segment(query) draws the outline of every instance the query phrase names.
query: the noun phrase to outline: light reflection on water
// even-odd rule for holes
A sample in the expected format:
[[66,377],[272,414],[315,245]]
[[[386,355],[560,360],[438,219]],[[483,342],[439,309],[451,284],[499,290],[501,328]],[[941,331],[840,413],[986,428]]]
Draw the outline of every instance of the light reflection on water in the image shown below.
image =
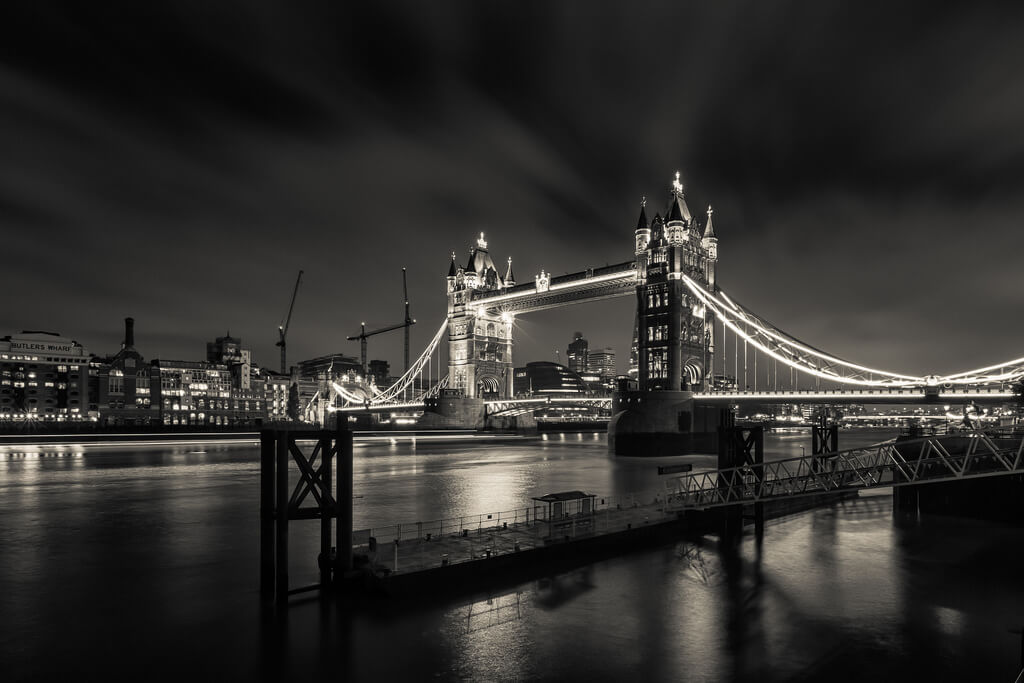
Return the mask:
[[[350,615],[301,604],[290,609],[286,642],[260,631],[257,573],[258,451],[252,446],[208,444],[182,446],[29,448],[0,450],[0,650],[15,680],[101,672],[124,676],[143,670],[180,679],[202,660],[204,677],[253,678],[279,648],[286,654],[286,673],[294,679],[327,667],[341,680],[475,679],[580,680],[921,680],[1013,680],[1021,637],[1009,632],[1024,623],[1023,561],[1015,551],[1024,539],[1022,531],[969,520],[894,521],[888,496],[884,493],[769,522],[761,558],[748,538],[734,556],[714,544],[672,544],[485,595],[407,606],[384,602],[369,613]],[[534,442],[370,445],[356,448],[356,527],[512,509],[543,493],[576,488],[604,496],[649,490],[661,485],[655,466],[672,460],[615,459],[607,455],[602,437],[569,435]],[[293,543],[292,579],[298,584],[315,574],[315,525],[308,525]],[[806,433],[768,435],[767,457],[794,457],[810,444]],[[843,431],[843,448],[885,439],[884,433]],[[713,458],[696,458],[694,467],[713,466]]]

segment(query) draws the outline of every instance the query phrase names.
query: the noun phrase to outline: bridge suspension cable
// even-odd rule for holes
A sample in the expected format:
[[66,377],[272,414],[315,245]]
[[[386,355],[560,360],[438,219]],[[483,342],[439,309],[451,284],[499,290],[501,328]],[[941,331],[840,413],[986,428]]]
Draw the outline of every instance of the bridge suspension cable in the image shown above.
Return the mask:
[[438,346],[448,327],[448,318],[446,317],[431,341],[423,352],[395,384],[380,393],[371,400],[371,404],[376,405],[392,402],[412,386],[416,378],[420,376],[431,355]]
[[431,386],[431,388],[424,394],[424,398],[433,398],[438,396],[443,389],[447,388],[449,381],[449,375],[446,375],[437,382]]
[[786,333],[748,309],[734,302],[722,291],[712,294],[684,274],[681,279],[695,297],[729,329],[734,333],[734,371],[739,381],[738,339],[744,340],[744,377],[747,370],[747,343],[751,344],[773,359],[811,376],[840,383],[871,387],[903,387],[948,384],[969,385],[1011,382],[1024,378],[1024,358],[984,368],[943,376],[914,376],[870,368],[841,359],[806,344]]

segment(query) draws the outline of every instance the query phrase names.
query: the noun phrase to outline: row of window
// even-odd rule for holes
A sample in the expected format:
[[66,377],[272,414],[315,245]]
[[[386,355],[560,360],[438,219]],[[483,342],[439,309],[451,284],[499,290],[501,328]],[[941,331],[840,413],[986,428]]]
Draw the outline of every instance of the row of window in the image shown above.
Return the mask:
[[658,325],[649,325],[647,328],[647,341],[657,341],[666,340],[669,338],[668,331],[668,324],[660,324]]
[[669,369],[668,357],[667,352],[663,351],[652,350],[648,352],[647,365],[647,377],[654,379],[662,378],[666,377]]
[[[30,395],[35,395],[39,393],[38,382],[28,382],[27,387],[25,382],[14,381],[13,383],[9,380],[2,380],[0,383],[0,393],[6,394],[17,393],[26,393]],[[67,391],[67,385],[62,383],[58,386],[54,388],[53,383],[46,382],[44,389],[49,388],[59,392]],[[73,388],[67,395],[78,396],[79,392]],[[16,389],[23,389],[26,391],[20,392],[12,391]],[[52,394],[53,392],[42,391],[45,394]]]
[[[200,398],[195,402],[194,407],[201,410],[209,408],[211,410],[232,410],[257,411],[261,410],[263,405],[262,401],[256,400],[237,401],[215,400],[210,400],[208,406],[204,399]],[[163,401],[163,408],[169,410],[189,410],[192,406],[174,401],[166,397]],[[145,399],[148,405],[150,399]]]
[[[26,374],[30,377],[34,378],[38,375],[34,370],[39,368],[35,365],[31,365],[27,366],[30,369],[26,371],[26,366],[18,365],[13,372],[10,368],[16,366],[6,366],[0,373],[4,376],[8,377],[12,376],[12,372],[20,377]],[[48,378],[53,378],[58,374],[67,374],[68,370],[68,366],[57,366],[57,373],[51,372],[45,372],[44,376]],[[77,378],[77,366],[73,366],[73,370],[76,374],[71,375]]]
[[660,308],[668,306],[669,302],[669,295],[668,291],[657,291],[659,292],[648,293],[648,308]]
[[173,425],[203,425],[201,424],[224,426],[241,423],[227,416],[213,415],[208,416],[202,413],[179,414],[172,415],[168,414],[163,416],[163,424],[168,426]]
[[79,359],[72,359],[48,357],[29,356],[5,354],[0,354],[0,360],[9,361],[23,361],[32,362],[31,368],[38,368],[37,363],[41,361],[61,363],[58,367],[58,371],[62,372],[66,372],[69,363],[72,369],[79,370]]

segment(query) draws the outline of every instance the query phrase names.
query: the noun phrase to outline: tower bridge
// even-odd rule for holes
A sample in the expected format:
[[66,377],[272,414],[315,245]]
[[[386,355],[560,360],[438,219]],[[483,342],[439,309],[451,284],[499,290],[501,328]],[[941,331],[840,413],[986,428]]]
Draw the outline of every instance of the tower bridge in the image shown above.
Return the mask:
[[[501,276],[481,232],[464,265],[453,251],[446,279],[447,314],[426,349],[394,385],[362,399],[334,383],[327,408],[350,413],[423,408],[422,425],[482,426],[487,416],[524,414],[548,401],[513,396],[514,321],[517,316],[573,304],[627,296],[635,296],[636,383],[607,399],[594,399],[612,410],[608,444],[619,455],[659,455],[714,450],[715,433],[728,406],[746,403],[1003,403],[1015,400],[1024,376],[1024,358],[948,375],[924,375],[875,369],[839,358],[795,338],[732,299],[717,282],[718,240],[710,205],[703,219],[690,213],[678,172],[670,188],[667,209],[648,220],[646,199],[642,201],[637,224],[632,231],[633,259],[555,277],[543,269],[526,282],[516,282],[510,257]],[[783,371],[781,391],[779,365]]]

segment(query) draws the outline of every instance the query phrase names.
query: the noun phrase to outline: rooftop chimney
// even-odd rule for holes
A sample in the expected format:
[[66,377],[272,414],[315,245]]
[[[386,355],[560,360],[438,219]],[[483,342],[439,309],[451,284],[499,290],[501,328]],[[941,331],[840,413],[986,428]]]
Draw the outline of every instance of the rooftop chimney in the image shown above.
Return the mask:
[[134,319],[130,317],[125,317],[125,331],[124,348],[130,348],[134,347]]

